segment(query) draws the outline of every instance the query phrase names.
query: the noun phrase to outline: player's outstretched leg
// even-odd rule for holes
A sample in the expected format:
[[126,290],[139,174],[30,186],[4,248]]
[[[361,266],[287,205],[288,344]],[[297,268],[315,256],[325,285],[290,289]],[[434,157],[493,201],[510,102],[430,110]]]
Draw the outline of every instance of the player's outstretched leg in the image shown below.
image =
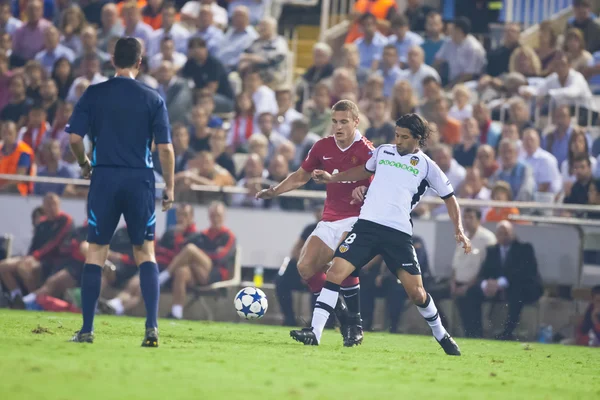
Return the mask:
[[447,355],[461,356],[461,352],[457,344],[444,327],[442,323],[436,306],[431,296],[425,290],[423,286],[422,279],[420,274],[411,274],[405,270],[400,270],[398,276],[407,293],[417,308],[419,312],[424,318],[430,327],[433,335]]
[[[361,344],[363,340],[363,334],[362,321],[360,311],[360,285],[358,277],[350,276],[341,283],[341,291],[345,305],[347,306],[347,322],[344,330],[342,330],[342,334],[344,341],[344,346],[349,347]],[[338,308],[342,302],[338,301]]]

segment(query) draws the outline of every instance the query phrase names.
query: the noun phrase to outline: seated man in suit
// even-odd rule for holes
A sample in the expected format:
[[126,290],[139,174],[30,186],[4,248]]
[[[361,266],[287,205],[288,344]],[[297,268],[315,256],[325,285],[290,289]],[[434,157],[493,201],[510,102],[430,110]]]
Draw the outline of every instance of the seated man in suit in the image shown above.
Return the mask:
[[515,236],[512,224],[508,221],[504,220],[498,223],[496,230],[497,244],[488,247],[487,252],[479,273],[476,285],[472,286],[467,292],[465,300],[458,303],[465,332],[467,337],[479,338],[483,337],[481,304],[486,300],[508,302],[508,316],[502,333],[495,338],[502,340],[514,340],[513,332],[519,321],[521,312],[524,304],[533,303],[539,299],[543,293],[543,287],[537,267],[537,263],[534,250],[531,244],[518,241]]

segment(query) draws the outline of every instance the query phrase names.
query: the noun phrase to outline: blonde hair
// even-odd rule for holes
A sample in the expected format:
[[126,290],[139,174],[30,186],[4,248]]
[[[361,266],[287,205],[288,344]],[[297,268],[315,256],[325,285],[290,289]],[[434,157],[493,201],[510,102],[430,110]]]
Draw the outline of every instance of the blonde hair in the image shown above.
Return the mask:
[[518,70],[517,61],[519,56],[523,55],[527,57],[530,61],[532,65],[533,69],[534,76],[541,76],[542,67],[541,62],[539,57],[533,48],[526,46],[521,46],[514,50],[509,60],[509,72],[522,72]]

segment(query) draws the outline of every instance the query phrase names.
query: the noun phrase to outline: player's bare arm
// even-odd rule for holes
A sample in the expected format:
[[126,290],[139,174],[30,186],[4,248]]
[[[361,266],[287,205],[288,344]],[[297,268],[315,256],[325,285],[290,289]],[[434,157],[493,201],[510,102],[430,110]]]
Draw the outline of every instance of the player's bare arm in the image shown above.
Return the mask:
[[264,189],[257,193],[255,197],[258,199],[269,199],[278,196],[282,194],[296,189],[306,184],[311,178],[311,174],[307,171],[302,168],[299,168],[285,179],[277,185]]
[[333,175],[323,170],[318,169],[313,171],[312,176],[313,180],[318,183],[332,183],[344,181],[357,181],[364,180],[370,178],[373,174],[373,172],[367,170],[364,165],[361,165],[350,169]]
[[351,204],[359,204],[364,202],[365,196],[367,192],[367,187],[365,186],[358,186],[353,190]]
[[69,140],[71,149],[76,158],[79,165],[81,167],[82,175],[85,179],[90,179],[92,169],[90,161],[87,156],[85,152],[85,146],[83,141],[83,137],[78,135],[72,134]]
[[174,200],[174,169],[175,159],[173,147],[171,143],[164,144],[158,144],[157,146],[159,157],[163,172],[163,178],[165,182],[165,188],[163,196],[162,207],[163,211],[166,211],[171,208]]
[[448,214],[454,225],[455,229],[455,238],[458,243],[462,243],[465,254],[469,254],[471,251],[471,242],[465,234],[463,229],[459,205],[457,200],[455,196],[450,196],[444,200],[448,211]]

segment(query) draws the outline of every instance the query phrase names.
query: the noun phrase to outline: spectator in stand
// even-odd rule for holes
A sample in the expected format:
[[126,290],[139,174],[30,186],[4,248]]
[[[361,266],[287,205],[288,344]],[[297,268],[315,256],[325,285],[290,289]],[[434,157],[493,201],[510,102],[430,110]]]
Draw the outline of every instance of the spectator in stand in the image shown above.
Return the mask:
[[[445,174],[453,188],[458,192],[460,189],[465,179],[466,173],[466,169],[463,167],[454,159],[452,147],[446,144],[440,144],[429,151],[433,160]],[[432,217],[436,217],[441,215],[445,215],[447,209],[445,205],[436,206],[435,204],[430,207]],[[430,187],[425,193],[426,196],[431,197],[435,197],[438,195]]]
[[11,3],[7,1],[0,3],[0,32],[5,32],[12,36],[17,30],[19,28],[22,26],[23,22],[17,18],[12,16],[11,7]]
[[176,52],[185,54],[188,48],[188,40],[190,33],[182,26],[176,22],[176,18],[177,12],[173,3],[165,3],[161,12],[162,19],[160,29],[155,30],[151,35],[147,47],[147,55],[151,57],[157,54],[160,50],[163,39],[168,37],[173,40]]
[[[177,205],[176,212],[176,225],[168,229],[156,244],[156,256],[160,271],[166,269],[167,265],[172,262],[174,258],[182,249],[188,239],[197,232],[194,220],[194,208],[190,205],[186,203]],[[99,299],[99,309],[106,314],[122,315],[136,306],[142,301],[142,296],[140,288],[139,274],[128,280],[124,289],[116,296],[109,300]]]
[[12,121],[16,123],[19,128],[25,123],[28,110],[32,104],[32,100],[26,97],[26,83],[23,74],[15,74],[10,78],[9,85],[9,95],[10,93],[9,103],[4,107],[0,113],[0,120],[5,121]]
[[265,136],[260,133],[255,133],[249,138],[248,143],[248,153],[255,153],[259,155],[263,161],[267,159],[269,148],[269,141]]
[[151,57],[148,61],[148,66],[151,72],[157,69],[163,61],[170,61],[173,65],[176,72],[183,68],[186,64],[188,60],[185,54],[177,52],[175,49],[175,44],[172,38],[167,36],[162,39],[160,51]]
[[233,120],[231,121],[230,128],[227,138],[227,145],[229,153],[236,153],[245,150],[250,137],[254,132],[254,122],[255,108],[250,94],[246,92],[241,92],[236,98],[234,109],[235,114]]
[[10,83],[10,79],[13,75],[13,71],[9,70],[9,60],[7,55],[2,53],[2,50],[0,46],[0,111],[8,104],[10,97],[9,89]]
[[295,170],[300,166],[303,160],[307,157],[308,153],[312,147],[322,137],[310,131],[309,121],[304,117],[291,123],[291,129],[289,139],[295,147],[295,154],[294,159],[291,164],[290,169]]
[[147,49],[151,37],[153,33],[152,27],[142,21],[141,11],[137,6],[135,0],[128,0],[122,7],[121,14],[124,24],[124,28],[123,35],[129,37],[134,37],[141,40],[145,49]]
[[268,154],[265,160],[268,164],[274,154],[277,147],[287,139],[277,132],[274,128],[274,122],[275,116],[270,113],[263,113],[258,115],[258,126],[260,133],[266,137],[268,141]]
[[260,21],[264,18],[265,14],[265,8],[269,3],[263,0],[258,1],[254,0],[233,0],[228,3],[228,9],[229,19],[232,19],[234,10],[238,7],[243,6],[248,8],[249,12],[250,20],[250,24],[254,26],[260,23]]
[[19,141],[22,141],[28,145],[36,154],[40,148],[41,144],[46,140],[47,133],[50,131],[50,126],[47,121],[46,117],[47,117],[45,109],[39,104],[34,104],[29,110],[26,125],[19,130]]
[[[47,139],[56,140],[59,142],[63,157],[65,157],[72,154],[69,143],[69,135],[65,130],[67,124],[73,111],[73,104],[57,100],[57,104],[55,116],[49,133],[46,135]],[[78,164],[76,164],[78,169]]]
[[432,67],[424,63],[424,52],[422,48],[418,46],[413,46],[408,50],[407,69],[403,70],[401,78],[407,80],[410,84],[418,97],[421,98],[424,96],[424,80],[429,77],[433,77],[437,82],[441,84],[441,79],[437,71]]
[[[573,169],[576,179],[569,193],[565,196],[564,201],[565,204],[581,204],[585,205],[589,204],[589,200],[588,195],[590,191],[590,187],[593,183],[593,173],[588,154],[580,153],[573,157]],[[568,216],[572,213],[564,211],[563,215]],[[579,216],[585,217],[585,212]]]
[[361,30],[360,21],[361,16],[367,13],[373,14],[376,18],[377,26],[378,30],[385,35],[388,34],[390,26],[390,22],[398,13],[397,4],[395,0],[359,0],[354,3],[353,9],[350,15],[353,21],[345,40],[346,44],[354,42],[358,38],[362,37],[363,34]]
[[147,0],[147,4],[141,8],[141,13],[143,22],[151,26],[154,31],[160,28],[162,23],[162,16],[161,12],[164,4],[164,0]]
[[293,104],[294,104],[292,91],[290,87],[282,86],[276,90],[276,98],[278,105],[278,111],[275,129],[284,137],[289,138],[292,122],[303,117],[303,115],[293,108]]
[[68,96],[68,92],[74,81],[73,71],[69,60],[63,57],[58,59],[55,63],[51,75],[52,79],[55,81],[58,91],[58,96],[61,100],[65,100]]
[[[200,10],[202,6],[209,6],[213,14],[214,24],[220,29],[226,28],[228,16],[227,15],[227,11],[212,0],[204,0],[200,1],[186,1],[181,8],[181,20],[186,29],[193,30],[200,15]],[[183,2],[181,1],[176,1],[176,6]]]
[[[372,106],[374,99],[384,97],[384,92],[385,84],[384,77],[377,73],[372,73],[367,80],[366,85],[362,91],[362,96],[360,100],[357,104],[358,108],[366,115],[370,115]],[[389,88],[390,93],[392,91],[394,86]],[[341,96],[341,98],[349,100],[342,96]]]
[[[574,129],[569,138],[568,151],[567,159],[561,162],[560,168],[565,195],[569,194],[573,183],[575,182],[576,178],[574,171],[574,160],[576,155],[581,154],[590,154],[588,141],[586,135],[582,129]],[[590,155],[589,157],[591,168],[595,176],[599,176],[596,169],[597,159]]]
[[243,71],[242,74],[243,90],[251,94],[255,109],[255,124],[257,123],[258,115],[269,112],[275,116],[278,112],[278,105],[276,99],[275,93],[272,89],[265,85],[258,68],[252,67]]
[[386,102],[384,98],[378,98],[373,101],[370,116],[371,126],[366,130],[365,135],[376,147],[382,144],[394,143],[395,139],[395,125],[388,121]]
[[474,36],[470,35],[471,29],[471,23],[466,17],[458,17],[455,22],[454,28],[451,35],[451,40],[445,42],[437,53],[435,57],[434,67],[439,71],[442,65],[446,63],[448,67],[448,86],[453,86],[454,84],[477,79],[482,72],[486,64],[486,54],[484,49]]
[[540,59],[533,48],[526,46],[519,46],[513,51],[509,61],[509,73],[519,73],[528,78],[542,76],[542,68]]
[[103,65],[110,61],[111,55],[104,51],[98,49],[98,40],[97,33],[96,29],[92,26],[87,26],[82,29],[81,35],[81,39],[82,49],[80,56],[73,62],[73,67],[76,71],[80,66],[85,56],[90,55],[95,55],[98,59],[101,65]]
[[185,122],[188,113],[192,105],[192,91],[187,81],[176,76],[173,64],[169,61],[163,61],[156,72],[156,78],[159,84],[158,90],[165,101],[167,108],[170,122]]
[[78,56],[81,54],[82,46],[80,36],[82,29],[86,26],[87,22],[81,9],[77,4],[72,4],[65,9],[62,15],[60,24],[61,38],[61,43],[69,48]]
[[[55,140],[50,140],[45,142],[42,149],[45,166],[40,168],[37,176],[42,177],[60,178],[73,179],[78,178],[62,159],[62,153],[60,143]],[[65,184],[42,182],[37,182],[34,187],[34,195],[43,196],[49,193],[55,193],[60,196],[72,196],[76,194],[74,186],[70,184]]]
[[445,98],[440,98],[435,101],[434,115],[434,121],[438,126],[442,142],[443,142],[449,145],[454,145],[460,143],[461,129],[461,122],[449,116],[448,111],[448,103]]
[[495,174],[499,167],[499,165],[496,159],[494,147],[493,147],[488,144],[482,144],[478,149],[476,159],[474,166],[480,170],[482,176],[486,181],[492,177]]
[[558,194],[562,189],[562,180],[557,161],[553,155],[540,147],[540,134],[533,128],[527,128],[523,135],[523,148],[525,156],[522,160],[532,168],[534,179],[536,186],[535,192]]
[[26,61],[34,58],[36,54],[44,49],[44,31],[53,24],[43,18],[43,3],[39,0],[28,0],[26,10],[27,22],[17,29],[12,36],[13,41],[12,48],[12,52],[13,63],[20,66],[24,64]]
[[220,281],[231,279],[236,255],[236,238],[232,231],[225,226],[225,218],[226,208],[223,202],[216,202],[210,203],[208,210],[210,226],[200,233],[191,236],[187,239],[187,243],[183,248],[173,259],[166,269],[159,274],[159,284],[162,286],[172,278],[173,297],[171,311],[168,316],[175,319],[183,319],[183,307],[186,303],[186,294],[187,288],[199,285],[204,286]]
[[35,56],[35,60],[39,62],[44,68],[48,74],[50,74],[55,63],[59,58],[63,57],[72,63],[75,59],[75,53],[69,48],[59,43],[60,39],[59,32],[54,26],[49,26],[44,32],[44,47],[42,51],[38,52]]
[[545,77],[552,73],[552,62],[557,53],[557,49],[558,37],[552,26],[551,21],[542,21],[539,26],[539,40],[537,48],[535,50],[541,62],[541,67],[542,69],[541,76]]
[[436,108],[436,101],[443,98],[449,101],[448,97],[441,87],[441,83],[432,76],[428,76],[423,79],[422,85],[423,89],[423,100],[419,106],[419,112],[427,121],[433,121],[437,118],[435,110]]
[[420,46],[423,42],[423,38],[419,35],[411,31],[410,30],[409,21],[405,15],[397,15],[392,19],[391,28],[392,35],[389,36],[388,40],[388,44],[392,44],[397,48],[398,60],[402,68],[406,67],[409,49],[415,46]]
[[205,89],[195,90],[194,104],[203,108],[206,112],[208,116],[208,128],[221,128],[223,125],[223,120],[216,115],[215,114],[215,105],[214,98],[212,94],[209,90]]
[[509,121],[516,125],[519,133],[519,137],[521,137],[525,129],[532,128],[534,127],[533,123],[531,120],[531,113],[530,108],[526,102],[521,98],[515,98],[510,101],[509,114]]
[[453,104],[448,113],[449,116],[459,121],[463,121],[464,120],[472,117],[473,111],[473,107],[470,102],[472,94],[470,90],[465,85],[461,84],[457,84],[452,90],[453,100]]
[[600,23],[593,19],[591,10],[592,6],[591,0],[573,0],[573,6],[574,18],[568,21],[566,28],[567,30],[572,27],[580,29],[583,33],[586,45],[586,50],[592,53],[600,50]]
[[[190,148],[190,134],[186,126],[182,123],[174,123],[172,126],[172,141],[175,157],[175,173],[178,173],[187,169],[187,164],[195,155],[194,151]],[[162,167],[156,150],[153,154],[154,170],[162,176]]]
[[506,139],[515,142],[518,148],[519,157],[521,158],[525,157],[521,139],[520,140],[521,135],[520,135],[518,127],[516,123],[508,121],[509,122],[504,123],[502,127],[501,140]]
[[205,203],[221,195],[217,194],[198,192],[190,192],[191,185],[195,184],[200,185],[223,186],[233,186],[236,182],[229,172],[216,163],[212,154],[208,151],[201,151],[192,159],[188,163],[188,169],[175,175],[175,183],[176,193],[184,199],[188,198],[200,203]]
[[200,7],[199,17],[197,21],[197,32],[191,37],[193,38],[197,37],[204,40],[209,53],[215,57],[219,50],[219,46],[222,42],[224,36],[223,31],[214,25],[212,7],[205,5]]
[[411,86],[410,83],[404,80],[400,80],[395,83],[390,101],[390,116],[394,121],[406,114],[413,113],[416,111],[418,104],[418,99]]
[[240,57],[240,62],[239,69],[244,69],[251,66],[260,70],[263,75],[266,82],[276,85],[282,84],[287,79],[289,51],[287,41],[281,36],[277,35],[277,20],[271,17],[266,17],[260,23],[257,28],[259,36],[245,52]]
[[567,159],[569,147],[568,144],[574,128],[571,123],[571,118],[569,108],[566,104],[562,106],[558,106],[554,111],[552,120],[555,128],[554,130],[545,135],[542,147],[554,155],[560,166]]
[[424,60],[427,65],[432,66],[434,63],[436,55],[444,43],[446,38],[443,34],[444,24],[441,16],[437,11],[433,11],[426,15],[425,38],[421,46],[424,52]]
[[499,156],[501,167],[494,175],[491,180],[491,184],[500,181],[508,182],[511,188],[511,192],[515,195],[515,200],[520,201],[528,201],[532,200],[536,184],[531,167],[518,159],[519,155],[519,150],[518,145],[515,141],[508,139],[501,139],[499,147]]
[[489,109],[483,102],[478,102],[473,107],[473,117],[478,123],[480,133],[478,136],[481,144],[487,144],[495,148],[497,146],[501,133],[501,124],[492,121]]
[[209,140],[210,150],[216,163],[220,166],[227,170],[233,178],[236,175],[235,166],[232,156],[226,152],[226,135],[225,131],[221,128],[215,128],[210,136]]
[[28,252],[26,256],[10,258],[0,262],[0,279],[4,287],[10,294],[10,303],[12,308],[24,308],[22,291],[18,282],[22,283],[27,292],[34,292],[48,276],[52,274],[59,265],[55,263],[59,254],[59,246],[72,228],[72,218],[67,214],[61,211],[60,204],[60,199],[55,193],[50,193],[44,197],[43,204],[45,216],[36,227]]
[[52,125],[55,117],[59,102],[58,97],[58,90],[54,80],[50,79],[45,79],[42,83],[40,89],[40,103],[46,112],[47,120],[50,125]]
[[464,167],[472,167],[475,161],[479,145],[479,129],[477,121],[472,117],[464,120],[462,124],[462,140],[454,149],[454,157],[458,163]]
[[46,74],[44,69],[40,63],[34,60],[30,60],[25,64],[24,71],[25,80],[27,84],[26,94],[28,98],[30,98],[35,102],[40,102],[41,98],[40,91],[42,82]]
[[212,130],[208,126],[208,114],[206,109],[200,106],[194,106],[191,111],[190,116],[190,125],[189,129],[190,133],[190,148],[195,152],[206,151],[210,150],[209,139]]
[[82,75],[76,78],[70,88],[67,97],[67,101],[72,103],[76,103],[77,96],[76,95],[76,89],[80,82],[84,80],[89,81],[89,84],[95,84],[104,82],[108,79],[100,74],[100,64],[97,56],[93,55],[86,55],[83,59],[81,65]]
[[243,173],[243,177],[237,183],[236,187],[248,189],[248,193],[236,193],[231,195],[231,205],[237,207],[242,207],[263,208],[265,200],[255,198],[256,193],[263,189],[263,180],[267,177],[268,172],[264,167],[264,161],[257,153],[250,153],[244,166]]
[[[471,168],[467,168],[465,178],[459,192],[459,197],[464,198],[482,200],[491,200],[491,190],[484,185],[484,180],[481,174],[480,169],[473,167]],[[477,210],[481,211],[483,208]]]
[[[302,83],[308,86],[308,93],[312,94],[316,84],[327,78],[331,77],[334,71],[334,67],[331,61],[333,51],[327,43],[319,42],[313,46],[313,65],[306,71],[302,77]],[[298,88],[300,95],[304,95],[303,90],[305,89],[301,83]]]
[[[0,146],[0,173],[16,175],[31,176],[35,176],[35,154],[29,145],[18,139],[17,128],[16,124],[12,121],[0,121],[0,138],[3,142]],[[33,183],[20,183],[17,181],[0,180],[0,192],[9,193],[18,193],[25,196],[33,191]]]
[[593,59],[592,54],[585,49],[585,42],[582,31],[576,28],[570,28],[566,33],[563,46],[563,50],[566,54],[571,68],[577,71],[581,71],[588,66],[589,62]]
[[382,56],[384,46],[388,43],[388,39],[383,35],[377,31],[377,19],[372,13],[365,13],[358,19],[363,33],[362,37],[356,39],[354,43],[358,49],[361,68],[373,70],[377,70]]
[[509,23],[504,25],[504,33],[502,45],[490,52],[487,56],[487,61],[486,74],[491,76],[496,77],[509,72],[509,64],[511,56],[516,49],[520,46],[520,31],[521,29],[518,23]]
[[492,232],[481,225],[482,215],[479,209],[473,208],[466,208],[463,212],[463,221],[466,235],[471,241],[472,249],[472,253],[468,255],[464,255],[464,250],[459,246],[456,247],[452,260],[452,276],[450,282],[450,293],[458,305],[459,309],[464,309],[469,306],[465,304],[467,291],[469,291],[474,285],[478,283],[478,277],[482,264],[486,257],[488,248],[497,243],[496,237]]
[[404,14],[410,23],[410,27],[412,31],[421,32],[425,31],[426,19],[430,13],[435,11],[431,6],[423,5],[421,0],[407,0],[407,4],[405,9]]
[[575,334],[576,338],[576,344],[581,346],[598,347],[600,346],[600,286],[594,286],[591,290],[591,301],[586,310],[582,319],[577,325]]
[[341,58],[340,65],[334,72],[340,69],[346,69],[352,74],[359,85],[363,85],[366,81],[371,71],[367,68],[362,68],[360,65],[361,60],[357,46],[353,43],[346,43],[342,48],[342,54]]
[[[268,170],[269,174],[267,180],[276,184],[282,182],[290,173],[288,161],[280,154],[276,154],[270,159]],[[304,199],[284,196],[265,200],[264,205],[265,208],[288,210],[304,210]]]
[[103,51],[108,51],[108,42],[111,37],[121,37],[124,33],[124,28],[119,16],[116,5],[114,3],[108,2],[103,5],[101,13],[101,22],[98,33],[98,48]]
[[[401,78],[403,77],[403,72],[398,65],[398,55],[396,47],[392,44],[387,44],[383,50],[383,54],[381,63],[377,72],[383,79],[383,95],[387,100],[391,96],[395,83]],[[368,84],[364,91],[372,90],[372,85]]]
[[322,137],[329,135],[331,128],[331,118],[332,112],[330,107],[331,101],[331,91],[328,85],[321,82],[316,85],[311,98],[305,106],[304,114],[308,120],[310,131]]
[[231,19],[231,23],[229,28],[226,32],[220,45],[217,53],[217,57],[229,72],[237,70],[241,55],[250,47],[258,37],[258,33],[250,24],[249,9],[245,6],[237,6],[233,11]]
[[[579,108],[579,125],[586,126],[590,123],[594,124],[598,117],[590,88],[584,76],[570,67],[567,55],[563,53],[559,53],[555,58],[553,64],[556,72],[553,73],[546,78],[537,86],[524,86],[519,89],[520,94],[527,99],[535,96],[539,97],[548,95],[556,104],[561,105],[565,104]],[[588,120],[588,111],[591,111],[591,120]]]
[[518,324],[523,306],[537,301],[543,293],[543,287],[537,266],[537,262],[533,247],[530,243],[521,242],[516,238],[512,224],[508,221],[502,221],[497,224],[496,233],[497,244],[489,247],[477,278],[477,283],[469,289],[460,309],[466,337],[481,338],[483,334],[481,315],[481,306],[484,301],[508,301],[508,313],[503,332],[495,338],[502,340],[516,340],[513,333]]

